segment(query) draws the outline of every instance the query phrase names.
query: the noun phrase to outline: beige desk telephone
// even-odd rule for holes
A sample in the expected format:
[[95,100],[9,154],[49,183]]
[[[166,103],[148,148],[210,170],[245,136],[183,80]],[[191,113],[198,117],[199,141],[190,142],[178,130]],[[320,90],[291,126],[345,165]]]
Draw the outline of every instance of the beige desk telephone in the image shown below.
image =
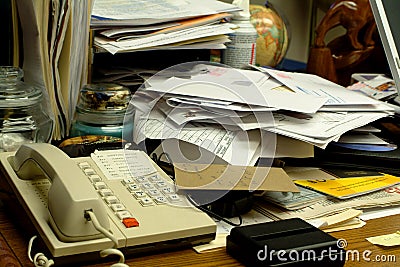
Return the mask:
[[[122,173],[113,178],[105,175],[101,167],[91,157],[75,158],[69,158],[64,152],[52,145],[44,143],[42,144],[24,144],[15,152],[8,152],[0,153],[2,177],[7,180],[35,226],[38,232],[54,258],[67,259],[82,260],[83,256],[97,253],[101,250],[115,246],[113,242],[96,229],[88,220],[86,212],[90,211],[95,214],[99,224],[110,232],[117,240],[116,247],[122,249],[125,253],[163,248],[181,243],[183,245],[204,243],[215,239],[216,226],[213,220],[207,215],[194,207],[172,205],[169,201],[184,201],[183,197],[170,190],[170,178],[152,162],[151,162],[157,172],[147,175],[141,175],[129,177]],[[143,151],[136,151],[144,154],[147,159],[151,161]]]

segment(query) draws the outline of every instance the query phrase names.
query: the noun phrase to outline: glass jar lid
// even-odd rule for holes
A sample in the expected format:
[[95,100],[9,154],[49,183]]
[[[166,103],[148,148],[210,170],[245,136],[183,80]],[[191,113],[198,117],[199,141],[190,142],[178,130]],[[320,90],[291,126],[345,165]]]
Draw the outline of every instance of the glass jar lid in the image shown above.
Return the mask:
[[21,80],[23,77],[23,71],[21,68],[12,66],[1,66],[0,69],[0,84],[13,83],[14,83]]
[[117,112],[125,112],[129,104],[131,97],[131,93],[129,89],[123,86],[117,84],[109,83],[99,83],[97,84],[88,84],[83,87],[80,92],[78,103],[77,107],[81,112],[86,110],[91,113],[95,113],[98,112],[102,113],[107,112],[113,113]]
[[0,67],[0,108],[12,108],[27,107],[38,104],[41,100],[42,96],[42,93],[40,89],[22,81],[23,74],[22,70],[16,67]]

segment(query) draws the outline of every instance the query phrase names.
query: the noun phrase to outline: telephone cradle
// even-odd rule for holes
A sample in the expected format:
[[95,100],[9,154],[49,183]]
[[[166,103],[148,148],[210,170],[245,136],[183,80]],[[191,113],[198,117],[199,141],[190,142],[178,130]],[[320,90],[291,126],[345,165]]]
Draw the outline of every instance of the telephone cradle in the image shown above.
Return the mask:
[[[142,151],[129,151],[146,160],[148,164],[154,168],[155,172],[145,175],[126,174],[126,172],[114,173],[114,178],[104,174],[104,169],[109,162],[101,166],[91,157],[70,158],[62,151],[53,145],[45,143],[23,144],[16,152],[0,153],[0,167],[2,178],[7,181],[32,222],[37,232],[57,266],[88,261],[99,260],[99,251],[113,247],[122,251],[125,255],[145,253],[174,248],[192,246],[210,242],[215,238],[216,224],[208,215],[187,202],[183,196],[175,192],[171,179]],[[101,233],[87,217],[89,211],[95,215],[99,224],[114,236],[113,240]],[[119,158],[123,157],[124,153],[123,149],[112,152]],[[107,161],[107,155],[102,157]]]

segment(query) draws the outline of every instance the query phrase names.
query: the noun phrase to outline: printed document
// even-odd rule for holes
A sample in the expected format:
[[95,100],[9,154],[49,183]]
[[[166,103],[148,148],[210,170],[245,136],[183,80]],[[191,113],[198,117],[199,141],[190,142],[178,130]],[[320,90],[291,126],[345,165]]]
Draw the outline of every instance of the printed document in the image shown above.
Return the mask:
[[171,21],[193,17],[226,12],[239,11],[240,9],[235,5],[214,0],[204,0],[200,1],[196,0],[95,0],[92,13],[92,17],[98,21],[92,19],[92,23],[103,24],[108,22],[110,26],[113,22],[126,21],[131,25],[143,25]]

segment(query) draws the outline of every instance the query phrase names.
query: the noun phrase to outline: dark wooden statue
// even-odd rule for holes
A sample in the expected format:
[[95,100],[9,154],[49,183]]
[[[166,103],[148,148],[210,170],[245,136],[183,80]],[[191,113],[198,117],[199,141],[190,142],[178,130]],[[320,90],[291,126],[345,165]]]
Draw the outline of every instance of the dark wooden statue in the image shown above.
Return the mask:
[[[310,51],[310,55],[307,65],[307,72],[316,74],[320,76],[343,85],[347,85],[349,79],[342,80],[337,77],[340,72],[347,72],[363,62],[370,56],[375,47],[376,26],[371,8],[368,0],[359,0],[345,1],[335,1],[330,7],[315,30],[315,35],[314,44]],[[342,26],[346,30],[346,34],[338,37],[327,44],[325,42],[325,38],[328,31],[338,26]]]

